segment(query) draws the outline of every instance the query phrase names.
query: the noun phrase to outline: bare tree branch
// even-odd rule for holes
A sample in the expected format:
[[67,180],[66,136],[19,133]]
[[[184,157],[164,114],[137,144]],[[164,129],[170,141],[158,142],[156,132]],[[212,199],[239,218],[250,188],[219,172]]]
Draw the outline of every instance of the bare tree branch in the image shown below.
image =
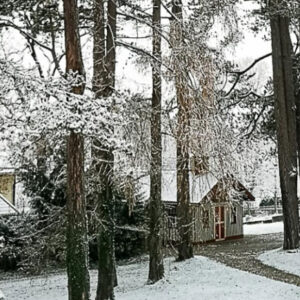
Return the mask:
[[228,97],[234,89],[238,83],[241,77],[251,69],[259,62],[266,58],[271,56],[272,54],[273,53],[268,53],[258,58],[251,64],[248,67],[241,71],[233,71],[228,73],[231,74],[235,74],[236,76],[236,77],[235,81],[230,89],[225,95],[225,97]]

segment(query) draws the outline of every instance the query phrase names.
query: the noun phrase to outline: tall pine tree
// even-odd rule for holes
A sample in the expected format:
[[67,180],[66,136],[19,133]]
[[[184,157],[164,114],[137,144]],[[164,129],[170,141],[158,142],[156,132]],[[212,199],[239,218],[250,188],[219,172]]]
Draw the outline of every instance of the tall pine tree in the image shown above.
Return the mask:
[[[84,188],[84,139],[81,134],[71,130],[67,140],[67,216],[68,220],[67,231],[67,266],[68,282],[69,300],[89,300],[89,283],[88,260],[87,225],[86,214],[86,208]],[[81,51],[81,46],[79,37],[77,0],[64,0],[65,41],[66,51],[66,72],[71,76],[80,76],[78,80],[82,82],[73,86],[71,92],[75,94],[83,94],[84,90],[84,83],[82,79],[85,75]]]
[[[98,141],[94,141],[93,154],[95,162],[96,176],[100,177],[96,180],[99,184],[97,189],[97,214],[100,221],[98,237],[98,280],[96,300],[114,299],[114,287],[117,283],[117,279],[115,261],[114,236],[114,206],[113,183],[112,179],[113,175],[113,167],[114,159],[112,149],[105,146]],[[115,0],[109,0],[106,5],[103,0],[94,0],[94,42],[93,57],[94,65],[93,88],[96,98],[107,97],[113,93],[115,84],[115,64],[116,50],[115,45],[117,9]],[[105,30],[105,23],[107,24]]]
[[148,243],[150,259],[148,279],[150,283],[156,282],[162,278],[164,274],[162,247],[162,236],[161,232],[162,228],[162,218],[163,212],[161,195],[162,175],[162,150],[161,127],[161,82],[161,33],[161,0],[153,0],[153,14],[152,21],[153,39],[152,43],[154,60],[152,62],[152,101],[151,124],[151,158],[150,181],[150,193],[149,216],[149,245]]
[[297,142],[296,123],[295,102],[293,78],[292,63],[292,47],[289,30],[289,26],[290,20],[285,10],[286,6],[283,0],[272,0],[270,3],[270,14],[272,47],[273,77],[275,104],[275,113],[277,134],[280,181],[282,198],[284,225],[284,238],[283,249],[294,249],[299,247],[299,218],[297,192]]
[[174,61],[175,75],[175,84],[178,110],[177,119],[177,137],[176,135],[177,148],[176,156],[177,162],[176,168],[177,176],[177,212],[179,236],[178,255],[178,260],[184,260],[193,257],[193,247],[191,241],[191,231],[192,217],[190,212],[189,167],[189,130],[190,126],[189,107],[189,100],[186,96],[187,83],[185,81],[184,72],[181,68],[180,62],[184,58],[180,56],[184,53],[182,50],[184,46],[183,41],[183,32],[182,28],[183,24],[183,19],[182,4],[181,0],[177,1],[174,0],[172,10],[174,16],[172,21],[173,25],[172,31],[173,39],[173,52],[175,57]]

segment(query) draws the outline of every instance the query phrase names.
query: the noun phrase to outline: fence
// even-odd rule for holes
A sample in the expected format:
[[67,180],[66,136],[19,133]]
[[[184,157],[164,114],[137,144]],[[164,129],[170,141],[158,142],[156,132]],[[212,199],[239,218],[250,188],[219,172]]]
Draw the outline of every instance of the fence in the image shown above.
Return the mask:
[[[250,214],[252,216],[265,215],[282,214],[282,205],[277,205],[277,209],[274,205],[270,206],[263,206],[256,208],[244,208],[244,215],[248,215]],[[298,206],[299,214],[300,216],[300,203]]]

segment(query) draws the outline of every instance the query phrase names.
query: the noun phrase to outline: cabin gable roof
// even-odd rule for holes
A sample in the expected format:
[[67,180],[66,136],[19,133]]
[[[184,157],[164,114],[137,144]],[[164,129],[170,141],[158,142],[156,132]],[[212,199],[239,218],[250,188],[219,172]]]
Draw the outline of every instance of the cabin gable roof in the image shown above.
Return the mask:
[[[240,201],[255,201],[255,197],[253,195],[241,182],[236,179],[231,175],[218,179],[211,173],[207,173],[199,176],[194,176],[190,178],[190,203],[193,204],[209,202],[226,202],[230,199]],[[169,198],[163,197],[163,202],[168,203],[176,203],[176,185],[173,185],[172,187],[173,194],[168,193]],[[171,189],[170,185],[165,188]]]

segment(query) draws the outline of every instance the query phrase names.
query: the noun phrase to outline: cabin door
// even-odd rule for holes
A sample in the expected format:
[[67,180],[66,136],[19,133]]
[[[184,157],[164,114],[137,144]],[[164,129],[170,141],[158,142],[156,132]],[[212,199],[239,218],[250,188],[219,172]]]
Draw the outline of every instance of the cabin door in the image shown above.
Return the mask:
[[215,209],[215,240],[224,240],[225,238],[225,213],[224,206],[216,206]]

